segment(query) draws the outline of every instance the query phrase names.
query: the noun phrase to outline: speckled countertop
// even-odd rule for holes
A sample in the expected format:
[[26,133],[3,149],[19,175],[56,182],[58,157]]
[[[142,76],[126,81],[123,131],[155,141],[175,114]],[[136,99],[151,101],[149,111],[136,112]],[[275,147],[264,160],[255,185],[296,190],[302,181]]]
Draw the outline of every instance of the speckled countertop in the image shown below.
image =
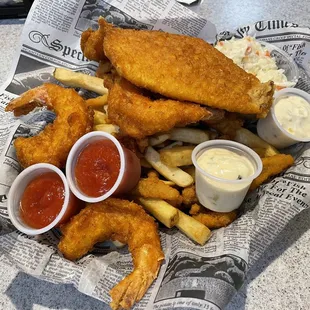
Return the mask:
[[[306,210],[291,222],[269,248],[264,255],[250,271],[246,282],[240,292],[236,295],[227,309],[234,310],[297,309],[310,309],[310,210]],[[0,259],[0,309],[37,310],[47,309],[94,310],[106,308],[102,303],[80,293],[70,285],[57,285],[42,281],[20,272]],[[309,0],[263,0],[259,1],[249,0],[219,0],[213,1],[205,0],[197,9],[198,13],[206,17],[217,26],[218,30],[229,30],[242,25],[264,19],[281,19],[297,23],[304,26],[310,26],[310,5]],[[23,20],[2,20],[0,24],[0,85],[6,79],[16,50],[23,24]]]

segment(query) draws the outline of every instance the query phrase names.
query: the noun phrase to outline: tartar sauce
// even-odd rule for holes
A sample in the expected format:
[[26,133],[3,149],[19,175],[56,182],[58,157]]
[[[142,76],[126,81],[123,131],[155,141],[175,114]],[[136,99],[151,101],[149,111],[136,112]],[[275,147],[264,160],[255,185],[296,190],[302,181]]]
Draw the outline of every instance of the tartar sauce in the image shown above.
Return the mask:
[[301,97],[297,96],[287,96],[279,99],[274,108],[275,116],[278,121],[283,128],[285,130],[291,134],[299,138],[310,138],[310,103]]
[[237,39],[233,38],[231,40],[223,41],[218,42],[215,48],[232,60],[236,64],[247,72],[252,74],[256,76],[262,83],[272,80],[279,88],[284,87],[289,87],[295,84],[291,82],[288,82],[283,69],[279,69],[276,64],[275,60],[271,57],[270,52],[264,47],[254,38],[249,36],[241,39]]
[[205,151],[197,160],[197,164],[206,172],[216,177],[229,180],[240,180],[248,177],[254,174],[254,168],[252,164],[249,159],[232,151],[226,149],[218,148],[213,148]]

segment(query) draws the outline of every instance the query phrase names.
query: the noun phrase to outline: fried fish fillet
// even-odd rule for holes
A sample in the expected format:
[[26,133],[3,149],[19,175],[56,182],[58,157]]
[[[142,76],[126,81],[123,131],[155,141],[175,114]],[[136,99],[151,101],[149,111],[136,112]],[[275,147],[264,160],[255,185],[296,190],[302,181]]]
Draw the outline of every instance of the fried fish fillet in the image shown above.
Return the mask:
[[261,117],[265,116],[268,112],[272,103],[274,88],[273,82],[262,83],[253,75],[247,73],[239,67],[230,59],[203,40],[197,38],[158,31],[152,31],[114,28],[103,19],[99,18],[99,30],[92,32],[88,31],[82,35],[82,49],[85,55],[91,59],[96,60],[102,56],[99,47],[103,45],[104,54],[110,61],[120,75],[139,87],[145,88],[151,91],[177,100],[194,102],[229,111],[245,114],[256,114]]
[[263,168],[262,173],[255,179],[253,181],[250,187],[250,190],[254,190],[271,177],[276,175],[287,169],[294,164],[294,159],[291,155],[281,154],[276,154],[276,155],[264,158],[262,158]]
[[142,94],[140,89],[124,79],[117,77],[112,85],[109,81],[108,108],[108,113],[110,121],[120,127],[121,132],[129,136],[139,139],[161,132],[165,132],[175,127],[183,127],[189,124],[199,122],[200,120],[212,117],[213,113],[208,109],[195,104],[166,99],[157,99],[153,100],[145,95]]

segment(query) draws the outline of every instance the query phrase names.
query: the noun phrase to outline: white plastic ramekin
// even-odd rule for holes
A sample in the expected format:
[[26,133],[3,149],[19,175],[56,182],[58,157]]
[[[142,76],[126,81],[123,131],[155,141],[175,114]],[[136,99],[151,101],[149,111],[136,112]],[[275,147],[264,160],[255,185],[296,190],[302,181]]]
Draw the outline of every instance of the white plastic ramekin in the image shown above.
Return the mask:
[[[10,189],[8,196],[8,204],[7,202],[8,212],[9,216],[12,223],[18,230],[26,234],[31,235],[35,235],[42,234],[46,232],[56,226],[69,219],[71,215],[73,215],[76,210],[76,204],[70,202],[76,199],[70,190],[65,176],[60,169],[53,165],[44,163],[40,163],[31,166],[22,171],[16,178],[13,183]],[[26,224],[23,220],[20,215],[20,202],[23,194],[28,184],[35,178],[43,174],[50,172],[55,172],[61,179],[64,185],[64,189],[65,193],[64,202],[62,208],[60,212],[56,217],[53,222],[48,225],[44,227],[39,229],[33,228]]]
[[[209,209],[218,212],[229,212],[238,208],[244,199],[252,182],[262,171],[262,162],[258,154],[248,147],[242,144],[228,140],[211,140],[202,143],[195,147],[192,153],[192,160],[196,169],[195,176],[196,193],[200,204]],[[212,175],[205,171],[198,165],[197,160],[205,151],[214,148],[220,148],[232,151],[247,158],[252,164],[254,169],[254,173],[246,178],[239,180],[230,180],[217,177]]]
[[[139,180],[141,172],[140,160],[133,152],[122,146],[116,138],[110,134],[98,131],[93,131],[81,137],[73,146],[68,156],[66,166],[66,175],[70,189],[71,189],[75,196],[84,201],[94,203],[102,201],[114,194],[121,194],[129,191],[135,187]],[[118,177],[112,188],[104,194],[98,197],[91,197],[84,193],[79,187],[75,178],[75,168],[77,161],[79,155],[85,147],[91,143],[100,140],[111,140],[117,148],[120,156],[120,169]]]
[[275,147],[281,149],[290,146],[299,142],[309,142],[310,138],[299,138],[293,135],[284,129],[281,125],[277,119],[275,115],[275,106],[280,99],[289,95],[302,97],[304,99],[310,104],[310,94],[298,89],[294,88],[285,88],[275,93],[274,97],[274,101],[269,113],[266,118],[259,120],[257,124],[257,132],[260,137],[267,142]]

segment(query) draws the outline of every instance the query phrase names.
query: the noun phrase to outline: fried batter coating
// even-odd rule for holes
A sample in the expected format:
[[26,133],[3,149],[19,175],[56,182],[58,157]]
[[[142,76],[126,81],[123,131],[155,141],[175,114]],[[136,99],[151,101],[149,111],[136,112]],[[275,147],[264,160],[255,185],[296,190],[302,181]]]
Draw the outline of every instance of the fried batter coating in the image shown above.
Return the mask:
[[161,180],[158,178],[154,177],[150,177],[146,179],[141,179],[131,193],[135,196],[139,196],[145,198],[152,198],[165,200],[176,201],[180,201],[181,196],[178,190],[166,184]]
[[116,285],[110,292],[112,300],[111,305],[111,309],[130,309],[134,303],[142,298],[149,287],[157,276],[159,269],[164,258],[164,254],[161,248],[159,235],[157,230],[157,226],[153,218],[147,214],[140,205],[124,200],[110,198],[102,202],[94,204],[90,204],[77,215],[72,218],[70,222],[61,228],[63,235],[58,247],[67,259],[74,260],[78,259],[90,251],[96,243],[108,240],[117,240],[122,243],[128,244],[129,250],[132,255],[134,268],[132,272]]
[[287,169],[294,164],[294,159],[291,155],[281,154],[276,154],[276,155],[264,158],[262,158],[263,168],[263,169],[260,175],[255,179],[253,181],[250,187],[250,190],[253,190],[260,186],[260,185],[266,181],[268,181],[271,176],[274,176],[278,174]]
[[140,139],[160,132],[165,132],[175,127],[182,127],[188,124],[199,122],[202,118],[207,118],[212,116],[212,112],[198,105],[172,100],[165,99],[153,100],[141,94],[141,90],[124,79],[115,79],[114,83],[109,90],[108,99],[108,110],[109,118],[114,124],[118,125],[123,133],[132,137]]
[[204,122],[210,127],[217,130],[220,134],[224,135],[232,139],[236,136],[236,131],[242,127],[244,122],[237,114],[233,113],[226,113],[225,118],[219,121],[208,120]]
[[[187,101],[207,105],[211,107],[244,114],[256,114],[263,117],[267,114],[270,108],[274,91],[273,82],[261,83],[255,76],[244,71],[223,54],[202,39],[159,31],[153,31],[113,28],[101,18],[99,19],[100,29],[104,29],[103,46],[105,54],[115,68],[118,74],[137,86],[176,100]],[[91,40],[86,45],[95,45]]]
[[95,31],[91,29],[90,28],[83,32],[81,36],[81,42],[80,40],[81,49],[85,57],[89,59],[89,60],[100,61],[108,61],[104,53],[103,46],[103,40],[105,35],[106,29],[112,28],[112,25],[102,21],[105,21],[101,18],[100,17],[98,21],[99,25],[99,30]]
[[59,167],[64,167],[69,152],[74,143],[82,136],[92,129],[93,121],[93,111],[87,108],[84,100],[72,89],[66,89],[54,84],[45,83],[41,86],[31,89],[9,103],[5,110],[8,111],[13,111],[15,116],[25,115],[31,111],[36,107],[46,106],[49,110],[53,110],[57,116],[53,123],[46,126],[43,131],[36,136],[27,138],[19,137],[15,140],[14,144],[18,160],[23,168],[38,163],[49,163]]
[[216,229],[227,226],[234,221],[237,217],[237,212],[235,211],[228,212],[224,213],[220,212],[215,212],[207,209],[197,204],[193,204],[189,213],[191,214],[193,218],[197,220],[206,226],[210,229]]
[[183,204],[187,205],[191,205],[198,202],[197,196],[196,195],[195,186],[191,185],[193,186],[188,187],[183,189],[182,194],[183,200]]
[[148,146],[148,139],[146,138],[140,139],[136,139],[126,136],[118,136],[118,141],[128,149],[132,151],[134,153],[141,159],[145,150]]

